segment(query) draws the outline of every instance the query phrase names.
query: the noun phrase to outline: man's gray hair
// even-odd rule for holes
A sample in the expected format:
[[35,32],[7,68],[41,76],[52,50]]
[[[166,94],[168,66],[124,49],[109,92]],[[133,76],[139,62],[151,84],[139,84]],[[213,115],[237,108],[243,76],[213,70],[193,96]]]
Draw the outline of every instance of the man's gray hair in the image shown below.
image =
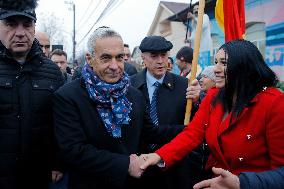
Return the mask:
[[96,40],[99,39],[110,37],[118,37],[122,39],[121,35],[114,30],[108,27],[99,27],[92,33],[88,40],[87,44],[87,48],[91,55],[94,55],[94,51],[96,43]]

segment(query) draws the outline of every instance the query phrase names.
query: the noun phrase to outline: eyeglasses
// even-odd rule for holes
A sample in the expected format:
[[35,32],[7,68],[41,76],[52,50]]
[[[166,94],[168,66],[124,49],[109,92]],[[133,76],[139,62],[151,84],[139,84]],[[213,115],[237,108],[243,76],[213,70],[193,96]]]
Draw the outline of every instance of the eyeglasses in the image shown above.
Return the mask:
[[41,48],[49,49],[50,47],[50,45],[40,45]]

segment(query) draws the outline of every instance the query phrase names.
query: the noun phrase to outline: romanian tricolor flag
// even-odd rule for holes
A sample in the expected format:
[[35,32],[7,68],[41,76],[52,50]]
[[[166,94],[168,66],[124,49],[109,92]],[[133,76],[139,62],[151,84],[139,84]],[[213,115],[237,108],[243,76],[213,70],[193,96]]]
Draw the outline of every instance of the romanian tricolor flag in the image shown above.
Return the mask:
[[245,9],[244,0],[217,0],[215,10],[215,17],[220,27],[221,27],[225,34],[225,41],[227,42],[236,39],[243,39],[245,36]]

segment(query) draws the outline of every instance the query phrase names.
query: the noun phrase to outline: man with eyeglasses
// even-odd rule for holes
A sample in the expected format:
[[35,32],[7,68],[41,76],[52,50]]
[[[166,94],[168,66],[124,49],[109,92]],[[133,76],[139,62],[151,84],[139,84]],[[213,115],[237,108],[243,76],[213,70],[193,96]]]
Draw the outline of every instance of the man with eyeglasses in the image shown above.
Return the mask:
[[50,51],[50,40],[46,33],[38,31],[37,31],[35,35],[35,38],[39,41],[40,45],[41,48],[46,57],[49,57]]

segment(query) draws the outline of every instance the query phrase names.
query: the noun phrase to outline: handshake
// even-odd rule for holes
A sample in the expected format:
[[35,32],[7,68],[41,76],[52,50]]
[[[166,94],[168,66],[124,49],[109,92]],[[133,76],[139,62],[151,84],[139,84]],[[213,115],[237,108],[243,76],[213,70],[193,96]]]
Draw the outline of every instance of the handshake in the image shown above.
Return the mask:
[[147,168],[148,167],[152,165],[156,165],[161,161],[161,157],[157,154],[155,153],[152,153],[148,154],[142,154],[139,156],[138,156],[135,154],[131,154],[130,157],[130,161],[128,171],[129,175],[135,178],[140,178]]

